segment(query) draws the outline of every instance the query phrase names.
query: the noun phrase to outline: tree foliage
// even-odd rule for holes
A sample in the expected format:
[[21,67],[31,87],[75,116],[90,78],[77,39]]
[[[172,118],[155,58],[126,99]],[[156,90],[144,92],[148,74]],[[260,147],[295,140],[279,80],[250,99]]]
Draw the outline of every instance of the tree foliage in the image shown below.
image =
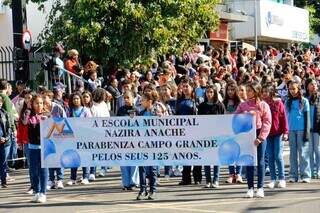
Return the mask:
[[318,0],[295,0],[294,2],[295,6],[307,9],[309,12],[309,18],[310,28],[311,34],[319,34],[320,36],[320,1]]
[[[76,48],[83,54],[87,56],[98,60],[102,63],[125,65],[125,66],[147,60],[160,54],[164,54],[170,51],[180,53],[192,46],[210,30],[214,30],[218,23],[218,18],[214,10],[215,6],[219,0],[106,0],[69,0],[64,3],[60,0],[55,0],[54,5],[48,17],[48,22],[39,39],[48,46],[52,46],[55,42],[63,42],[67,48]],[[42,2],[45,0],[32,0]]]

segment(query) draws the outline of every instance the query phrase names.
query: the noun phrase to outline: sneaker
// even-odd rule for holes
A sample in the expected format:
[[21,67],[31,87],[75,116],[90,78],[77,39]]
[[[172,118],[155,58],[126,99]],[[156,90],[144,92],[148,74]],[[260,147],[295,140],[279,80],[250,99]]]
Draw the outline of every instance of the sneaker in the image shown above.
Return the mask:
[[212,188],[212,183],[210,182],[206,184],[204,188]]
[[232,175],[231,174],[225,182],[231,184],[233,183],[234,176]]
[[57,188],[59,189],[63,189],[64,187],[62,179],[61,181],[60,179],[57,183]]
[[310,178],[303,178],[302,181],[302,183],[310,183]]
[[68,187],[69,186],[76,185],[76,181],[75,180],[71,180],[67,182]]
[[170,176],[169,175],[165,175],[165,177],[164,177],[166,181],[169,181],[170,180]]
[[289,181],[290,183],[294,183],[298,181],[294,178],[290,178]]
[[268,166],[265,170],[265,174],[266,176],[270,175],[270,168]]
[[212,188],[219,188],[219,183],[220,182],[216,181],[212,184]]
[[237,175],[236,178],[236,183],[243,183],[243,180],[241,175]]
[[154,200],[155,198],[155,192],[151,192],[148,197],[147,199],[150,200]]
[[273,189],[275,186],[275,181],[271,181],[268,185],[267,183],[267,187],[271,189]]
[[51,188],[54,183],[52,181],[48,181],[47,183],[47,187],[46,187],[48,191],[52,189]]
[[99,177],[104,177],[106,174],[106,170],[105,169],[101,169],[99,173]]
[[40,194],[38,193],[36,193],[32,199],[31,202],[38,202],[38,201]]
[[286,181],[284,180],[280,180],[278,184],[278,187],[281,188],[286,188]]
[[246,194],[246,198],[253,198],[254,194],[254,190],[253,189],[249,189]]
[[145,199],[148,197],[148,193],[146,192],[139,192],[136,198],[136,200],[140,200]]
[[42,193],[40,193],[40,194],[37,201],[35,202],[41,203],[45,203],[46,201],[46,195]]
[[88,179],[86,178],[84,178],[81,182],[81,184],[86,185],[90,184],[89,183]]
[[90,174],[89,177],[89,181],[95,181],[95,175],[94,174]]
[[264,196],[264,189],[263,188],[259,188],[256,193],[256,197],[259,198],[263,198]]
[[175,177],[181,177],[182,175],[181,170],[180,172],[177,168],[176,171],[175,169],[173,173]]
[[30,187],[26,193],[30,195],[34,194],[33,193],[33,189]]

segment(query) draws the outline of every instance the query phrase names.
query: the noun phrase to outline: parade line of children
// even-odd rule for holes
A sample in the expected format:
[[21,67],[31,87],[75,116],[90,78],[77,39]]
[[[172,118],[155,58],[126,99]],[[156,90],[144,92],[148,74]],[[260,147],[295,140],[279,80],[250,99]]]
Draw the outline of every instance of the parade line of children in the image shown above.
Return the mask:
[[[75,69],[75,64],[79,63],[77,50],[68,51],[68,58],[62,62],[63,50],[58,46],[53,48],[54,57],[59,58],[53,64],[53,91],[40,87],[35,91],[28,89],[26,82],[17,81],[13,93],[11,84],[4,79],[0,79],[0,175],[2,188],[7,188],[12,179],[9,175],[11,168],[19,163],[14,158],[25,156],[30,180],[28,192],[32,196],[31,202],[46,203],[48,190],[65,188],[65,183],[70,187],[79,183],[85,185],[96,180],[96,176],[106,176],[108,164],[100,168],[83,166],[81,179],[77,176],[78,168],[41,168],[40,121],[52,117],[76,117],[84,119],[89,117],[195,115],[217,115],[237,113],[250,113],[255,116],[256,128],[256,140],[247,142],[255,144],[257,151],[257,166],[238,166],[232,165],[228,166],[229,177],[224,181],[229,184],[247,182],[247,198],[264,197],[264,187],[273,188],[285,188],[287,181],[293,183],[297,182],[310,183],[311,179],[320,178],[320,156],[319,137],[320,129],[319,60],[320,48],[302,50],[295,46],[284,50],[277,50],[271,47],[264,51],[257,50],[255,57],[251,57],[248,51],[240,49],[229,52],[228,48],[214,49],[210,47],[204,52],[196,48],[180,57],[169,54],[162,61],[154,62],[150,68],[145,65],[140,65],[131,70],[121,69],[109,76],[104,83],[99,78],[99,67],[94,61],[88,61],[83,68]],[[156,199],[158,179],[161,169],[157,166],[122,166],[121,173],[123,191],[138,187],[139,191],[136,199]],[[219,188],[220,182],[220,165],[186,166],[166,165],[164,169],[165,178],[181,176],[179,185],[202,184],[206,188]],[[63,66],[88,81],[75,80],[73,94],[65,93],[65,85],[58,80],[61,75],[56,68]],[[285,168],[283,154],[286,140],[290,147],[289,177],[285,177]],[[270,172],[270,182],[265,184],[266,169]],[[70,178],[64,175],[67,169],[71,169]],[[257,178],[256,191],[254,184],[255,174]],[[202,181],[202,170],[206,180]]]

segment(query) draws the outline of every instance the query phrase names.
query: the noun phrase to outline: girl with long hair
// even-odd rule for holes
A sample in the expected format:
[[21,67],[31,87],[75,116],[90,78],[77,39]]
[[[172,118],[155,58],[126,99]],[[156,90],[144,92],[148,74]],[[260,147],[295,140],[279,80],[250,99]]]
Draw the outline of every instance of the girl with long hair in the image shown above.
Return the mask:
[[[270,131],[271,125],[271,114],[269,106],[266,102],[262,100],[261,95],[261,87],[258,82],[254,82],[246,85],[247,100],[239,104],[237,108],[236,113],[249,113],[254,115],[256,123],[257,134],[257,138],[253,142],[257,147],[257,174],[258,178],[257,187],[258,189],[256,195],[257,197],[262,198],[264,197],[264,190],[263,188],[265,172],[265,153],[267,144],[266,139]],[[253,198],[254,194],[254,166],[247,166],[247,177],[248,191],[246,195],[247,198]]]

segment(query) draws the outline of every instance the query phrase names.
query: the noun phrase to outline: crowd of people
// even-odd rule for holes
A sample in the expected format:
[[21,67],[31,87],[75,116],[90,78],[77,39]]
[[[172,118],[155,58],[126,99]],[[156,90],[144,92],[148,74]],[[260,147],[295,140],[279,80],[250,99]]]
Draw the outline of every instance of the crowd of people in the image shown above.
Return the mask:
[[[120,69],[106,77],[106,81],[102,83],[100,66],[95,61],[88,61],[83,67],[79,62],[77,50],[68,51],[68,58],[63,60],[64,49],[58,45],[53,48],[52,61],[48,64],[54,86],[52,90],[40,86],[36,92],[27,88],[26,82],[16,81],[14,94],[11,85],[4,79],[0,79],[0,172],[2,189],[8,187],[10,167],[19,162],[18,157],[25,157],[29,169],[30,185],[28,193],[34,195],[32,202],[46,202],[46,191],[53,189],[63,189],[65,184],[71,186],[80,183],[86,185],[95,180],[96,176],[105,176],[108,167],[82,167],[82,178],[77,178],[78,168],[71,168],[70,178],[64,178],[64,171],[70,168],[41,168],[40,121],[50,117],[82,117],[139,116],[198,115],[215,115],[239,113],[252,113],[256,120],[257,138],[247,143],[254,143],[257,148],[257,167],[229,165],[229,177],[224,181],[229,184],[242,183],[246,177],[248,189],[245,197],[254,198],[254,176],[256,167],[257,185],[256,197],[264,198],[264,184],[266,169],[270,170],[270,181],[265,187],[272,188],[286,188],[286,180],[293,183],[301,181],[308,184],[311,179],[320,177],[320,149],[319,144],[320,122],[320,96],[318,87],[320,72],[320,46],[312,49],[300,49],[296,44],[286,49],[276,49],[270,46],[263,51],[250,52],[245,49],[229,49],[228,45],[218,48],[207,47],[205,50],[198,45],[191,51],[179,56],[169,54],[150,65],[139,65],[131,69]],[[140,189],[136,199],[155,199],[160,168],[156,166],[138,167],[121,167],[121,173],[123,190],[131,190],[138,185]],[[205,182],[202,179],[202,166],[186,166],[168,165],[164,167],[164,177],[182,176],[179,185],[202,184],[207,188],[219,188],[220,165],[204,165]],[[73,82],[73,94],[66,94],[65,85],[60,81],[65,73],[64,69],[78,76]],[[289,141],[290,155],[290,166],[289,177],[285,177],[283,153],[284,141]]]

